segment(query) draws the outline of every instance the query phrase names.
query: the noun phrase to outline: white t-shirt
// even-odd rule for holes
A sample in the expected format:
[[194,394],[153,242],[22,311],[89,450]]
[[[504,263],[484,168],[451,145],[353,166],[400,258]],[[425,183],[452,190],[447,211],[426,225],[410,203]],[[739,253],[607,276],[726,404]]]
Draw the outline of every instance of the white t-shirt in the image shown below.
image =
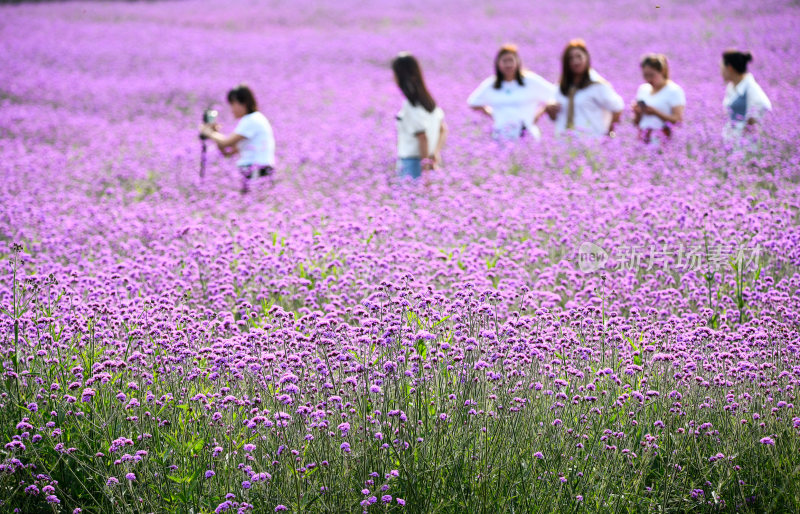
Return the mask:
[[[608,82],[603,81],[594,83],[576,92],[574,98],[575,105],[573,122],[576,132],[594,136],[601,136],[607,134],[612,120],[612,113],[621,112],[624,108],[624,102],[621,96],[617,94]],[[568,105],[570,100],[557,89],[556,102],[561,106],[555,121],[555,130],[558,135],[567,130]],[[594,73],[593,78],[600,76]]]
[[[738,128],[743,128],[746,124],[747,119],[752,118],[758,120],[768,111],[772,109],[771,102],[761,87],[755,80],[751,73],[746,73],[741,81],[736,86],[731,82],[727,82],[723,105],[725,110],[729,117],[730,123]],[[730,120],[730,111],[731,105],[740,95],[745,95],[746,101],[746,113],[742,120]]]
[[499,89],[493,88],[496,78],[492,76],[487,78],[472,92],[467,101],[468,105],[472,107],[490,106],[492,110],[493,126],[495,134],[510,138],[515,138],[519,136],[523,126],[535,136],[540,133],[533,123],[533,119],[538,107],[553,100],[556,92],[556,86],[535,73],[526,70],[522,72],[523,80],[523,86],[516,81],[503,81]]
[[[441,126],[444,119],[444,112],[438,105],[432,112],[428,112],[422,105],[413,106],[406,98],[397,116],[398,148],[398,158],[424,158],[432,156],[439,140]],[[421,156],[417,135],[422,132],[426,133],[429,156]]]
[[[671,116],[673,108],[680,106],[685,106],[686,102],[685,94],[682,88],[670,80],[658,91],[653,94],[653,87],[648,83],[644,83],[639,86],[636,95],[636,101],[644,101],[647,105]],[[639,125],[639,129],[645,129],[661,130],[666,124],[662,119],[655,115],[649,114],[642,115]]]
[[594,68],[590,68],[589,73],[590,80],[594,82],[607,82]]
[[242,117],[233,131],[245,138],[237,143],[239,153],[238,166],[256,165],[265,166],[275,166],[275,141],[271,125],[265,116],[257,110]]

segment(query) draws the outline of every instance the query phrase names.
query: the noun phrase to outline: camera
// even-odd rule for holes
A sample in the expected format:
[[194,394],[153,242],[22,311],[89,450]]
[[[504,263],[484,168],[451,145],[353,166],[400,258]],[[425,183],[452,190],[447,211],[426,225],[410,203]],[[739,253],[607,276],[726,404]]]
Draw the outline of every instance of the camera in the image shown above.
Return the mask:
[[218,116],[218,112],[213,109],[205,109],[203,113],[203,117],[202,119],[204,124],[212,124],[216,122]]
[[638,100],[637,104],[640,109],[644,109],[646,106],[647,105],[644,100]]
[[[202,116],[202,120],[204,124],[214,124],[216,121],[218,116],[218,112],[213,109],[205,109]],[[206,139],[206,136],[200,135],[201,139]]]

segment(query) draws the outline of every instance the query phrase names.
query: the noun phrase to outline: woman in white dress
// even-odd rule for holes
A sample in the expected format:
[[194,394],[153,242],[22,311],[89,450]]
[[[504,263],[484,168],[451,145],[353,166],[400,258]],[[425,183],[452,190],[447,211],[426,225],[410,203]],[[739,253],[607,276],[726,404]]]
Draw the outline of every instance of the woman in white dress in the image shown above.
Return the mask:
[[546,106],[545,112],[555,123],[556,134],[572,133],[594,137],[599,137],[613,133],[613,128],[624,108],[624,102],[609,83],[603,79],[591,66],[590,55],[584,41],[578,38],[569,42],[562,55],[562,73],[555,100]]
[[639,137],[644,143],[656,146],[670,138],[672,134],[672,127],[682,122],[686,103],[685,94],[682,88],[676,83],[669,79],[669,68],[667,58],[662,54],[648,54],[641,61],[640,65],[645,82],[639,86],[633,106],[634,118],[634,124],[639,128]]
[[529,133],[536,139],[540,137],[540,132],[534,121],[537,111],[554,97],[556,86],[535,73],[524,69],[516,45],[507,44],[500,49],[495,58],[495,74],[487,78],[472,92],[467,101],[470,107],[491,117],[493,121],[492,135],[497,139],[515,140]]
[[744,136],[757,136],[759,125],[764,115],[772,109],[771,102],[752,74],[747,71],[748,63],[752,61],[752,56],[750,52],[743,52],[736,50],[729,50],[722,53],[721,74],[726,83],[726,88],[723,105],[729,118],[722,134],[727,141],[739,141]]

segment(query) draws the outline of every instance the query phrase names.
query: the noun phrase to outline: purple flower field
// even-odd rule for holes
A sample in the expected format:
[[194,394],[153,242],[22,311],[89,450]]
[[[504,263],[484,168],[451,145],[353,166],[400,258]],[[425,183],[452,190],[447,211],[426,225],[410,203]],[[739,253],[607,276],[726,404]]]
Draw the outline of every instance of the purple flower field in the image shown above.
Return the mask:
[[[55,3],[0,6],[0,362],[0,512],[795,512],[800,511],[800,413],[794,403],[800,382],[800,101],[798,2],[701,1],[697,2],[579,1],[404,1]],[[574,141],[554,136],[552,122],[541,119],[542,140],[501,143],[490,138],[491,122],[466,107],[467,95],[493,71],[493,55],[505,41],[517,43],[525,66],[556,83],[563,45],[574,36],[586,39],[594,66],[626,101],[626,111],[613,139]],[[213,148],[202,180],[197,129],[204,107],[216,106],[226,132],[235,125],[224,94],[239,81],[249,83],[276,134],[276,173],[241,195],[235,165]],[[450,128],[441,167],[415,182],[397,179],[395,115],[403,101],[389,64],[401,49],[414,53]],[[661,151],[638,143],[629,106],[642,79],[638,58],[646,52],[664,52],[687,98],[685,121]],[[731,46],[753,51],[751,70],[772,102],[757,145],[738,149],[724,143],[720,53]]]

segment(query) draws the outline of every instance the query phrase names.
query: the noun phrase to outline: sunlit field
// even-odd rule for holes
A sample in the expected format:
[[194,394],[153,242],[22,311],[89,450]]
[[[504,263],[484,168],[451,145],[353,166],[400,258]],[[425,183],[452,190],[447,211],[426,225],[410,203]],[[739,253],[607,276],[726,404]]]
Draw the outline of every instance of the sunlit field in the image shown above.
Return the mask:
[[[29,513],[392,512],[800,512],[800,414],[794,404],[800,381],[800,99],[798,2],[490,1],[44,3],[0,6],[0,372],[0,511]],[[616,137],[586,140],[555,136],[550,119],[539,120],[543,139],[502,142],[491,138],[491,120],[469,109],[466,97],[493,70],[493,57],[502,43],[515,42],[525,66],[554,83],[560,78],[562,48],[574,36],[586,39],[594,67],[626,101]],[[449,126],[442,167],[415,181],[396,177],[396,114],[403,99],[389,64],[401,49],[414,53]],[[236,126],[224,95],[239,82],[249,83],[276,136],[276,172],[242,195],[235,165],[211,146],[203,178],[198,128],[204,108],[218,108],[223,131]],[[672,79],[686,91],[686,116],[669,143],[656,150],[638,142],[630,105],[643,78],[638,59],[648,51],[668,55]],[[731,46],[753,51],[750,69],[772,102],[756,144],[742,147],[723,142],[721,52]]]

